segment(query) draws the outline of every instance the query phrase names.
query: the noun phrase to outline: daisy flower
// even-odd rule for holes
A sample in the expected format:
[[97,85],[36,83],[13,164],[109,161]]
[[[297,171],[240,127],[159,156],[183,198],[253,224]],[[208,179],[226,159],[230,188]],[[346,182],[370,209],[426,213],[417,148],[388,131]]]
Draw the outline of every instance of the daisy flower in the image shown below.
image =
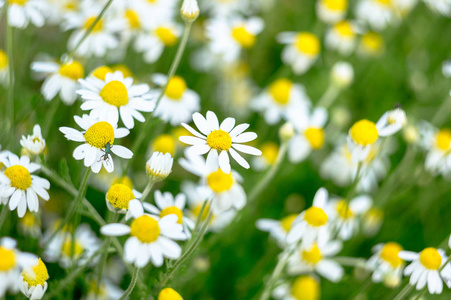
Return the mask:
[[451,1],[447,0],[423,0],[426,5],[433,11],[442,15],[450,17],[451,15]]
[[[24,29],[28,26],[30,22],[37,27],[42,27],[45,22],[44,12],[47,8],[46,2],[41,0],[8,0],[8,24],[13,27]],[[0,0],[0,9],[6,4],[6,0]]]
[[291,66],[295,75],[301,75],[308,71],[316,61],[319,55],[321,47],[320,42],[317,36],[308,32],[281,32],[277,37],[278,42],[286,45],[282,53],[282,61],[287,65]]
[[354,71],[353,67],[350,63],[341,61],[339,61],[334,64],[331,71],[331,80],[334,85],[339,88],[345,88],[351,85],[354,80]]
[[141,205],[141,202],[137,199],[141,198],[142,194],[135,190],[131,188],[127,185],[122,183],[114,183],[110,188],[107,193],[105,198],[107,206],[110,211],[122,214],[126,214],[125,219],[128,220],[132,217],[129,207],[131,205]]
[[183,214],[183,210],[185,209],[186,201],[186,196],[183,194],[179,194],[174,197],[170,192],[161,193],[158,189],[154,194],[156,206],[152,204],[144,202],[143,206],[146,211],[151,214],[158,218],[162,218],[167,215],[174,214],[178,217],[177,223],[183,225],[184,231],[188,238],[192,237],[190,231],[194,229],[195,222],[188,217]]
[[311,101],[307,95],[305,89],[301,84],[295,83],[286,78],[279,78],[270,84],[262,93],[252,100],[251,107],[257,111],[263,113],[265,120],[269,125],[273,125],[277,123],[282,119],[287,120],[289,111],[294,110],[298,112],[307,112],[311,105]]
[[159,22],[172,19],[175,11],[176,0],[130,0],[130,7],[132,7],[141,14],[141,18],[146,22],[152,22],[154,21]]
[[6,53],[6,52],[1,49],[0,50],[0,85],[7,85],[9,81],[9,68],[8,57]]
[[426,148],[428,152],[426,156],[425,163],[425,169],[434,174],[440,174],[448,177],[451,173],[451,157],[450,153],[451,147],[451,130],[446,128],[440,129],[440,130],[433,127],[430,124],[424,123],[422,124],[421,133],[422,137],[421,144]]
[[335,24],[330,28],[326,34],[325,41],[325,46],[331,49],[336,51],[342,55],[347,56],[351,54],[354,50],[357,42],[356,35],[356,26],[350,21],[345,20],[339,22]]
[[213,0],[209,1],[201,1],[201,7],[202,11],[212,12],[210,13],[216,17],[228,17],[236,15],[236,13],[243,13],[248,12],[252,5],[252,1],[246,0],[231,0],[227,1],[217,0]]
[[82,132],[69,127],[60,127],[59,129],[65,136],[69,140],[84,143],[76,148],[73,153],[73,157],[77,160],[84,160],[85,167],[91,167],[91,169],[94,173],[98,173],[103,166],[109,174],[114,171],[114,164],[111,154],[108,150],[118,156],[129,160],[134,155],[131,151],[125,147],[120,145],[114,145],[115,138],[121,138],[126,136],[129,134],[129,130],[124,128],[117,128],[117,124],[112,124],[105,121],[98,121],[87,115],[83,115],[82,117],[74,116],[74,121],[82,128]]
[[389,242],[384,244],[379,244],[373,247],[374,255],[368,260],[367,264],[370,269],[373,270],[372,281],[376,283],[380,282],[384,282],[388,286],[393,287],[397,286],[401,282],[402,276],[402,272],[404,268],[405,264],[403,260],[399,257],[399,253],[403,250],[402,246],[397,243],[393,242]]
[[28,135],[27,137],[23,136],[22,137],[20,141],[21,146],[29,153],[33,155],[38,155],[44,152],[44,151],[46,147],[46,143],[41,134],[41,128],[37,123],[33,128],[33,135]]
[[366,213],[362,216],[362,226],[363,232],[367,237],[371,237],[375,235],[380,229],[382,225],[384,217],[384,213],[382,209],[375,207],[373,207]]
[[27,236],[30,236],[37,239],[41,238],[42,234],[41,229],[41,219],[39,215],[38,214],[34,214],[30,212],[26,212],[23,218],[19,219],[18,222],[18,226],[21,233]]
[[296,163],[303,161],[312,151],[320,149],[324,143],[324,130],[323,128],[327,120],[327,110],[321,107],[319,107],[314,109],[310,116],[300,117],[299,111],[289,111],[289,118],[295,129],[295,135],[290,140],[288,146],[288,157],[291,162]]
[[[173,126],[177,126],[184,122],[188,122],[192,114],[200,109],[200,97],[196,92],[188,88],[185,80],[179,76],[173,76],[170,80],[158,106],[155,111],[155,116],[160,117],[163,121],[168,122]],[[154,77],[154,82],[161,87],[164,87],[167,81],[167,76],[160,74],[156,74]],[[154,92],[158,96],[162,91],[162,89],[159,89]]]
[[285,217],[280,220],[266,219],[259,219],[256,223],[256,227],[260,230],[265,232],[269,232],[270,236],[274,238],[278,242],[279,247],[284,248],[286,245],[286,241],[287,235],[291,228],[294,221],[298,215],[296,214],[292,214]]
[[147,84],[143,84],[133,85],[133,78],[129,77],[124,78],[122,72],[118,71],[106,74],[105,81],[101,81],[91,78],[83,79],[79,80],[82,88],[76,91],[82,98],[84,102],[81,106],[81,110],[91,110],[90,117],[97,118],[101,121],[107,121],[112,124],[116,124],[120,117],[125,126],[131,130],[134,126],[134,119],[140,122],[144,122],[146,118],[138,111],[149,112],[153,111],[155,104],[151,101],[149,101],[151,97],[149,93],[150,89]]
[[172,170],[173,163],[173,159],[169,153],[164,154],[159,152],[154,152],[146,164],[146,173],[152,180],[156,182],[161,181],[168,177]]
[[22,293],[27,297],[34,300],[34,299],[38,300],[42,299],[48,287],[47,281],[49,278],[49,276],[46,265],[44,263],[40,258],[34,258],[34,261],[29,263],[23,270],[21,276],[19,280],[21,281],[19,286]]
[[86,296],[85,300],[119,300],[124,293],[124,291],[117,285],[106,279],[102,279],[100,285],[96,280],[92,280],[89,284],[89,289]]
[[206,26],[206,36],[210,39],[209,47],[210,51],[221,58],[226,63],[236,62],[239,57],[241,50],[251,48],[256,43],[257,35],[264,29],[264,23],[262,19],[255,17],[246,20],[238,18],[227,19],[221,18],[212,19]]
[[163,154],[169,153],[171,156],[175,156],[178,147],[177,147],[179,143],[178,139],[175,135],[171,134],[162,134],[158,136],[153,140],[151,146],[150,144],[151,151],[156,152],[160,152]]
[[30,174],[40,169],[38,164],[30,162],[30,158],[26,156],[19,157],[12,153],[8,153],[9,154],[0,157],[0,162],[7,168],[2,172],[0,174],[0,198],[4,198],[3,200],[5,205],[9,202],[9,207],[11,211],[17,209],[18,216],[22,218],[27,210],[27,206],[30,212],[38,212],[39,206],[38,196],[46,201],[49,200],[49,195],[47,191],[50,187],[49,181],[40,177]]
[[75,101],[77,96],[75,92],[78,87],[78,80],[84,77],[84,70],[83,66],[79,61],[71,60],[64,63],[60,63],[51,61],[46,62],[42,61],[33,62],[31,65],[31,69],[39,75],[43,75],[45,78],[41,88],[41,92],[45,100],[49,101],[56,97],[58,93],[63,102],[67,105],[72,105]]
[[182,250],[180,246],[173,240],[186,240],[186,235],[183,231],[183,226],[177,222],[179,218],[174,214],[166,215],[158,220],[154,217],[144,214],[142,207],[132,211],[134,218],[130,226],[124,224],[118,223],[109,224],[101,227],[101,234],[109,236],[121,236],[131,234],[124,246],[124,250],[125,260],[139,268],[143,268],[148,264],[149,260],[157,267],[163,266],[164,258],[172,259],[176,259],[180,257]]
[[230,173],[231,169],[229,157],[229,153],[236,162],[246,169],[250,167],[248,163],[237,151],[257,156],[261,155],[261,151],[253,147],[241,144],[252,141],[257,138],[257,134],[253,132],[244,132],[249,126],[249,124],[242,124],[235,126],[235,119],[230,117],[225,119],[220,125],[216,115],[213,111],[208,111],[205,119],[201,114],[197,112],[193,114],[193,120],[200,133],[187,124],[181,123],[193,136],[181,136],[179,141],[192,146],[187,149],[193,154],[202,155],[208,152],[207,161],[207,165],[211,165],[218,164],[222,171],[226,174]]
[[197,0],[183,0],[182,6],[180,11],[181,13],[182,19],[186,22],[194,22],[198,17],[200,12]]
[[254,169],[259,170],[257,171],[262,171],[275,163],[279,153],[279,145],[275,143],[271,142],[265,142],[261,147],[262,155],[254,158],[252,164]]
[[384,29],[390,24],[396,21],[396,17],[392,0],[364,0],[360,1],[356,7],[356,15],[358,19],[365,21],[374,29],[379,31]]
[[158,296],[158,300],[183,300],[183,299],[180,294],[171,288],[165,288],[161,290]]
[[335,23],[340,21],[345,18],[348,6],[348,0],[316,0],[316,9],[317,17],[322,21],[326,23]]
[[303,275],[295,278],[291,284],[289,283],[280,285],[274,289],[272,295],[275,299],[286,300],[320,300],[321,289],[319,279],[315,276],[307,275]]
[[399,257],[406,261],[412,261],[404,270],[404,276],[410,276],[409,284],[416,286],[416,290],[422,290],[426,285],[430,294],[440,294],[443,289],[443,280],[451,278],[451,268],[448,263],[447,267],[442,268],[447,258],[444,250],[431,247],[429,247],[418,253],[407,251],[403,251],[399,252]]
[[358,53],[364,56],[378,56],[382,54],[384,52],[385,48],[385,44],[383,39],[381,35],[378,33],[370,31],[362,35],[359,46],[358,47]]

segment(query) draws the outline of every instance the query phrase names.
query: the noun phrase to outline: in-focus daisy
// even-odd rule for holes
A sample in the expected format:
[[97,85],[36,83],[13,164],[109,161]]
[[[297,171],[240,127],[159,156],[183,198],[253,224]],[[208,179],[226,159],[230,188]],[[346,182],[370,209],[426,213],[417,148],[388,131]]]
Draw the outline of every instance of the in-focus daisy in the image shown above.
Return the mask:
[[[30,22],[37,27],[41,27],[44,25],[45,21],[44,13],[47,7],[46,2],[41,0],[8,0],[8,24],[13,27],[24,29],[28,26]],[[6,0],[0,0],[0,9],[6,4]]]
[[124,246],[124,253],[126,261],[133,264],[138,268],[142,268],[148,264],[149,260],[157,267],[162,266],[165,257],[169,259],[178,259],[182,251],[181,247],[173,240],[186,240],[186,235],[183,231],[183,226],[177,222],[179,218],[174,214],[167,215],[157,220],[153,216],[145,215],[142,207],[132,212],[134,219],[130,226],[119,223],[115,223],[106,225],[101,228],[101,233],[108,236],[120,236],[130,234]]
[[27,137],[23,136],[22,137],[20,141],[21,146],[25,149],[27,153],[29,153],[33,155],[38,155],[45,151],[46,143],[42,136],[41,132],[41,128],[37,123],[33,128],[33,135],[28,135]]
[[340,21],[344,19],[346,15],[348,4],[348,0],[316,0],[316,7],[317,17],[322,21],[328,23],[335,23]]
[[9,153],[4,156],[0,156],[0,162],[7,168],[2,172],[0,174],[0,198],[5,198],[3,199],[5,206],[9,202],[9,207],[11,211],[17,209],[18,216],[22,218],[27,210],[27,206],[30,212],[38,212],[39,206],[38,196],[45,201],[49,200],[49,195],[47,191],[50,187],[49,181],[40,177],[30,174],[40,169],[38,164],[30,162],[30,158],[26,156],[19,157],[13,153]]
[[142,194],[135,190],[131,188],[127,185],[122,183],[116,183],[111,186],[106,195],[106,202],[107,206],[110,211],[122,214],[126,214],[125,220],[129,220],[132,216],[128,206],[133,205],[141,205],[140,201],[136,199],[141,198]]
[[357,42],[356,35],[356,27],[351,21],[345,20],[335,24],[330,28],[326,34],[325,40],[325,44],[328,48],[336,51],[345,56],[350,55],[354,50]]
[[274,238],[277,242],[280,247],[283,248],[286,246],[286,241],[287,235],[291,228],[294,221],[298,215],[296,214],[292,214],[285,217],[280,220],[266,219],[261,219],[257,220],[256,225],[257,228],[262,231],[269,232],[270,236]]
[[138,111],[149,112],[153,111],[155,104],[150,99],[151,97],[149,93],[150,89],[147,84],[143,84],[133,85],[133,78],[129,77],[124,78],[122,72],[116,71],[117,72],[105,74],[105,82],[92,78],[83,79],[79,80],[82,88],[76,91],[81,96],[84,101],[80,108],[83,110],[91,110],[90,117],[103,121],[107,121],[112,124],[118,124],[119,116],[126,127],[131,130],[134,126],[134,119],[140,122],[144,122],[146,118]]
[[275,288],[272,295],[275,299],[286,300],[320,300],[321,290],[319,279],[314,276],[310,275],[303,275],[295,278],[291,284],[283,284]]
[[393,242],[389,242],[384,244],[379,244],[373,247],[374,255],[368,260],[367,264],[370,269],[373,270],[372,281],[376,283],[381,282],[385,282],[383,283],[390,287],[395,287],[401,283],[402,276],[402,272],[405,265],[404,261],[399,257],[399,253],[403,250],[402,246],[397,243]]
[[252,164],[253,168],[259,171],[261,171],[274,164],[275,163],[279,153],[279,147],[276,143],[270,142],[266,142],[260,147],[262,152],[262,155],[254,158]]
[[1,49],[0,50],[0,85],[7,85],[9,81],[9,68],[8,57],[6,53],[6,52]]
[[378,33],[370,31],[362,35],[358,49],[358,53],[365,56],[378,56],[382,54],[384,52],[385,48],[385,44],[383,39],[381,35]]
[[[169,122],[173,127],[189,121],[192,114],[200,109],[200,97],[196,92],[188,88],[185,80],[179,76],[173,76],[170,80],[157,108],[154,112],[155,116],[159,117],[166,122]],[[162,87],[166,85],[167,79],[166,75],[158,74],[154,76],[154,82]],[[160,94],[163,90],[157,89],[154,94]]]
[[279,78],[270,84],[262,93],[252,100],[251,107],[256,110],[263,113],[266,121],[268,124],[273,125],[277,123],[282,119],[287,120],[289,111],[294,110],[300,113],[307,113],[311,105],[311,101],[307,95],[305,89],[301,84],[295,83],[286,78]]
[[291,66],[295,75],[301,75],[308,71],[316,61],[319,55],[321,47],[320,42],[317,36],[308,32],[283,32],[277,35],[278,42],[286,45],[282,53],[282,61],[287,65]]
[[49,276],[46,265],[44,263],[40,258],[35,258],[33,262],[31,262],[23,269],[22,274],[20,278],[20,289],[23,294],[27,297],[34,300],[34,299],[38,300],[42,299],[48,287],[47,281],[49,278]]
[[125,128],[117,128],[117,124],[112,124],[105,121],[98,121],[87,115],[83,115],[82,117],[74,116],[74,121],[82,128],[82,132],[69,127],[60,127],[59,129],[65,136],[69,140],[84,143],[76,148],[73,153],[73,157],[77,160],[84,160],[85,167],[90,167],[94,173],[98,173],[103,166],[110,173],[114,171],[114,165],[111,153],[105,150],[109,150],[116,155],[125,159],[129,159],[134,155],[130,150],[123,146],[114,144],[115,139],[124,137],[129,134],[129,130]]
[[396,21],[396,17],[393,4],[393,0],[364,0],[360,1],[356,7],[356,15],[358,19],[365,21],[374,29],[379,31],[384,29],[388,25]]
[[84,77],[84,70],[83,66],[79,61],[71,60],[64,63],[60,63],[51,61],[36,61],[31,64],[31,69],[39,75],[45,77],[44,81],[41,88],[41,92],[45,99],[48,101],[52,100],[58,94],[63,102],[67,105],[72,105],[75,101],[77,96],[75,92],[78,86],[78,80]]
[[205,119],[201,114],[197,112],[193,114],[193,120],[200,133],[187,124],[181,123],[193,136],[181,136],[179,141],[192,146],[187,149],[193,154],[202,155],[208,152],[207,161],[207,165],[211,165],[218,164],[222,171],[227,174],[231,172],[229,153],[236,162],[246,169],[250,167],[248,163],[237,151],[257,156],[261,155],[261,151],[251,146],[241,144],[249,142],[257,138],[257,134],[253,132],[244,132],[249,126],[249,124],[240,124],[235,127],[235,119],[230,117],[225,119],[220,125],[216,115],[213,111],[208,111]]
[[146,172],[149,177],[154,181],[161,181],[168,177],[172,170],[173,163],[173,159],[169,153],[164,154],[159,152],[153,152],[152,156],[149,159],[146,164]]
[[323,128],[327,120],[327,110],[321,107],[319,107],[314,109],[310,116],[299,117],[298,111],[289,111],[289,118],[295,129],[296,133],[290,140],[288,146],[288,156],[291,162],[296,163],[300,162],[306,158],[311,152],[311,151],[320,149],[324,143],[324,130]]
[[244,49],[251,48],[256,42],[258,34],[263,30],[264,26],[263,20],[257,17],[253,17],[246,20],[238,18],[227,19],[221,18],[212,19],[206,26],[206,35],[210,40],[209,48],[212,53],[220,57],[223,62],[230,63],[235,62],[239,57],[241,50]]

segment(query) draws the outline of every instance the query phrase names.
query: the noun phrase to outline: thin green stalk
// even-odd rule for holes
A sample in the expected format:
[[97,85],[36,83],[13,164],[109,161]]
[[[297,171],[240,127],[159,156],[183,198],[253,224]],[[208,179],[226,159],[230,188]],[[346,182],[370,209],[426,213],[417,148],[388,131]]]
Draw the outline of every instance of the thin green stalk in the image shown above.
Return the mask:
[[42,135],[44,138],[48,136],[49,131],[51,124],[52,126],[53,120],[54,118],[61,102],[61,100],[59,99],[55,99],[51,104],[50,112],[48,114],[45,121],[42,132]]
[[141,198],[141,202],[145,202],[146,200],[146,199],[151,191],[153,186],[155,182],[156,181],[154,181],[150,179],[143,192]]
[[322,96],[318,102],[317,105],[323,107],[327,109],[328,108],[332,105],[337,98],[339,94],[340,90],[338,87],[333,84],[330,84],[326,91]]
[[413,286],[408,283],[398,294],[394,299],[395,300],[401,300],[403,299],[412,291],[413,287]]
[[[9,77],[9,84],[7,96],[6,111],[5,109],[6,116],[9,121],[7,128],[7,132],[9,132],[9,141],[8,145],[10,150],[14,150],[15,141],[14,134],[15,134],[14,129],[14,87],[15,83],[14,68],[14,40],[13,33],[14,35],[13,27],[9,25],[9,18],[6,12],[7,17],[6,32],[6,47],[8,59]],[[7,4],[5,4],[7,10],[8,9]]]
[[259,299],[262,300],[268,300],[270,297],[271,293],[274,288],[276,283],[286,266],[288,262],[289,257],[290,257],[296,248],[297,247],[290,247],[292,248],[287,248],[282,255],[282,258],[278,260],[278,261],[268,281],[265,285],[264,289]]
[[443,124],[447,119],[447,117],[449,117],[451,105],[451,96],[448,96],[442,103],[440,107],[432,118],[431,121],[434,125],[439,127],[443,125]]
[[134,288],[138,279],[139,274],[139,270],[141,270],[137,267],[136,266],[132,275],[131,281],[129,286],[122,296],[121,296],[120,300],[125,300],[130,295]]
[[340,264],[346,266],[356,267],[364,269],[366,269],[368,268],[366,263],[367,261],[366,260],[362,258],[349,257],[343,256],[339,256],[341,257],[335,257],[334,260]]
[[0,213],[0,228],[3,228],[3,223],[5,222],[7,215],[8,209],[8,205],[6,204],[4,204]]

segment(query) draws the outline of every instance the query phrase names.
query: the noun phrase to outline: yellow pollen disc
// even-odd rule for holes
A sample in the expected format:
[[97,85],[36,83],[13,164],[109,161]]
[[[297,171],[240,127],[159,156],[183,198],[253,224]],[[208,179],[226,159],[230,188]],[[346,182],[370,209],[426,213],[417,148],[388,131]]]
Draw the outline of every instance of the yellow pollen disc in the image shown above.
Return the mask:
[[183,213],[178,207],[174,206],[171,206],[164,209],[160,212],[160,218],[162,218],[167,215],[173,214],[177,215],[178,218],[177,223],[182,224],[183,220]]
[[224,173],[220,168],[216,171],[211,173],[207,176],[207,183],[208,185],[214,192],[219,193],[230,190],[232,186],[234,181],[231,173],[228,174]]
[[185,81],[182,77],[178,76],[173,76],[169,81],[165,93],[165,95],[173,100],[180,100],[182,97],[187,88],[187,85]]
[[16,263],[16,256],[13,250],[8,249],[0,246],[0,258],[1,256],[0,263],[0,272],[4,272],[8,271],[14,267],[15,267]]
[[342,21],[334,25],[334,29],[342,36],[348,38],[353,38],[355,35],[354,30],[350,22],[346,21]]
[[324,130],[321,128],[309,127],[309,128],[305,130],[304,134],[313,149],[319,149],[323,146],[324,142]]
[[113,184],[107,193],[106,198],[115,208],[122,209],[128,209],[129,205],[129,201],[135,199],[135,197],[131,189],[127,185],[123,184]]
[[420,252],[420,257],[419,259],[421,263],[426,269],[433,270],[438,270],[440,267],[442,262],[442,258],[436,248],[430,247],[429,247]]
[[164,27],[160,27],[155,30],[155,33],[157,36],[165,46],[172,46],[176,44],[178,39],[176,35],[173,33],[171,29]]
[[383,43],[383,40],[379,33],[373,32],[369,32],[362,36],[362,42],[365,47],[374,52],[375,52],[379,51],[382,47]]
[[65,9],[69,11],[76,11],[78,8],[78,3],[75,1],[69,1],[71,2],[67,2],[64,6]]
[[4,175],[5,175],[9,178],[11,182],[11,186],[17,189],[23,190],[27,190],[31,185],[32,184],[32,180],[31,176],[29,172],[25,167],[19,165],[15,165],[8,168],[4,171]]
[[8,65],[8,58],[6,54],[3,50],[0,49],[0,69],[3,69],[7,67]]
[[140,21],[138,15],[132,10],[127,10],[125,13],[125,17],[128,21],[131,28],[135,29],[140,28]]
[[111,147],[114,142],[114,130],[111,124],[105,121],[101,121],[94,124],[85,132],[84,136],[88,144],[97,148],[101,149],[105,148],[107,143],[109,142]]
[[288,232],[291,228],[292,225],[294,221],[297,216],[297,214],[292,214],[284,218],[280,221],[281,223],[281,225],[285,232]]
[[99,94],[105,102],[111,105],[118,107],[122,106],[127,104],[129,100],[128,93],[127,89],[123,83],[119,81],[112,81],[108,83],[102,88],[102,89]]
[[130,188],[131,189],[133,189],[133,184],[132,180],[128,177],[126,176],[122,176],[124,177],[119,177],[115,179],[114,178],[113,184],[123,184]]
[[72,240],[73,239],[69,238],[63,243],[62,250],[62,251],[66,256],[71,257],[72,257],[72,250],[73,252],[73,257],[76,258],[80,257],[82,254],[84,250],[82,245],[78,239],[75,240],[75,244],[73,246],[72,241]]
[[310,264],[315,265],[322,259],[322,255],[321,252],[316,243],[313,243],[310,249],[308,250],[303,250],[301,253],[301,255],[302,259]]
[[352,218],[354,215],[353,211],[351,210],[349,206],[346,202],[345,200],[341,200],[339,201],[338,201],[335,208],[336,208],[336,212],[338,213],[339,217],[346,220]]
[[373,144],[378,138],[379,137],[377,128],[375,123],[365,119],[357,122],[351,127],[350,131],[350,135],[354,142],[360,145],[365,146]]
[[398,253],[404,249],[397,243],[393,242],[387,242],[382,248],[380,252],[380,257],[394,268],[396,268],[400,266],[403,262],[403,260],[399,257]]
[[92,72],[92,76],[93,76],[101,80],[105,80],[105,78],[106,74],[111,73],[114,71],[109,67],[107,66],[101,66],[97,68]]
[[451,146],[451,130],[447,129],[443,129],[439,131],[436,137],[436,145],[440,150],[445,151],[449,151]]
[[[203,203],[200,203],[192,208],[192,212],[196,218],[198,217],[202,209]],[[204,221],[206,220],[208,216],[208,212],[210,209],[210,205],[208,204],[206,204],[202,213],[201,220]],[[213,214],[210,222],[213,220],[214,216]]]
[[36,223],[36,218],[33,213],[29,212],[27,212],[24,216],[23,218],[19,219],[20,223],[26,227],[31,228],[29,227],[33,227]]
[[112,71],[119,71],[123,74],[124,78],[131,77],[133,77],[133,73],[132,72],[126,65],[122,64],[119,64],[112,66]]
[[32,270],[33,274],[29,274],[25,269],[22,273],[23,279],[27,282],[29,286],[33,286],[40,285],[44,286],[44,285],[46,281],[49,277],[49,275],[46,267],[42,260],[39,257],[38,264],[34,266]]
[[285,105],[289,102],[290,98],[291,89],[293,85],[292,81],[288,79],[284,78],[280,78],[273,82],[269,87],[269,92],[273,98],[275,102],[276,102],[281,105]]
[[[85,30],[88,30],[93,24],[97,17],[91,17],[87,19],[83,27],[84,27]],[[96,24],[93,29],[92,32],[98,32],[102,30],[103,28],[103,21],[100,19]]]
[[262,155],[270,165],[274,164],[278,155],[279,150],[279,146],[277,144],[270,142],[266,142],[268,143],[263,144],[261,148],[262,154]]
[[163,134],[154,139],[152,147],[154,151],[157,151],[163,153],[168,153],[172,155],[170,156],[174,156],[175,152],[175,144],[176,142],[173,136],[168,134]]
[[249,48],[253,46],[255,44],[256,40],[256,36],[248,32],[244,26],[239,26],[232,29],[232,37],[244,48]]
[[331,10],[342,11],[346,10],[348,5],[348,1],[346,0],[323,0],[322,2],[327,8]]
[[166,288],[162,290],[161,291],[158,296],[158,300],[183,300],[183,297],[182,299],[181,295],[171,288]]
[[385,6],[391,5],[391,0],[375,0],[378,2],[383,5],[387,5]]
[[18,5],[23,6],[26,4],[27,0],[10,0],[7,2],[11,5],[14,4]]
[[148,3],[154,3],[158,0],[147,0]]
[[144,216],[139,217],[132,222],[131,227],[131,235],[136,237],[140,241],[143,243],[150,243],[156,241],[160,234],[160,229],[159,225],[157,221],[151,217],[146,215],[142,215]]
[[69,63],[61,65],[61,66],[59,70],[60,75],[64,76],[74,80],[77,80],[84,77],[84,69],[80,62],[74,61]]
[[315,56],[320,52],[320,42],[318,38],[314,34],[307,32],[302,32],[298,34],[296,39],[295,44],[298,50],[303,53],[308,55]]
[[305,211],[304,220],[310,225],[315,227],[319,227],[324,225],[327,223],[328,217],[324,210],[318,207],[311,207]]
[[230,134],[220,129],[218,130],[214,130],[208,135],[206,140],[208,145],[213,149],[219,150],[222,151],[230,149],[232,145],[232,140]]
[[318,300],[320,297],[320,286],[317,280],[311,276],[300,276],[295,279],[291,287],[291,295],[297,300]]

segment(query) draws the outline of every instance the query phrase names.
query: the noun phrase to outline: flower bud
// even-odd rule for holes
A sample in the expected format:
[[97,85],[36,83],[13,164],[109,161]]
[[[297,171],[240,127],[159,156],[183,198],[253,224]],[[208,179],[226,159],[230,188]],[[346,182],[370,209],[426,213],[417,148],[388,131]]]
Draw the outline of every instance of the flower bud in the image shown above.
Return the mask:
[[181,9],[181,13],[182,19],[186,22],[190,23],[195,21],[198,18],[199,14],[199,9],[198,5],[197,0],[184,0]]
[[291,123],[287,122],[279,129],[279,135],[282,141],[282,142],[286,142],[290,140],[294,135],[295,133],[293,125]]
[[346,62],[338,62],[334,64],[334,65],[331,72],[331,76],[332,84],[338,87],[339,88],[345,88],[352,84],[354,80],[354,71],[353,67],[350,63]]
[[146,164],[146,172],[152,181],[157,182],[164,180],[172,172],[173,159],[169,153],[164,154],[159,152],[154,152],[151,157]]

